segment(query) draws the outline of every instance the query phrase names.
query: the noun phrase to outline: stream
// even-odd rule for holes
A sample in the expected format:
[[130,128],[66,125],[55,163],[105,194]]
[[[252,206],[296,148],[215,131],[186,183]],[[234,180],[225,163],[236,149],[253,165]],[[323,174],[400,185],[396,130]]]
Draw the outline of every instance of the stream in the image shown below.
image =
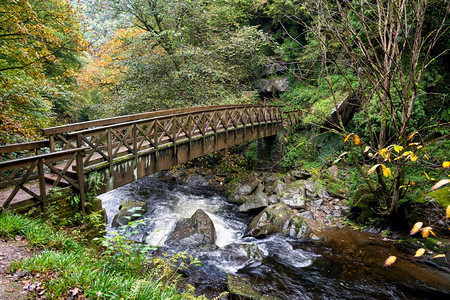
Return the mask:
[[[236,212],[236,206],[227,202],[224,194],[198,182],[178,182],[174,180],[161,180],[156,177],[148,177],[99,196],[106,211],[108,220],[107,230],[112,230],[111,221],[119,209],[119,205],[126,200],[148,202],[148,211],[142,216],[150,219],[143,230],[142,240],[153,245],[163,246],[165,251],[188,251],[201,261],[201,267],[193,267],[186,271],[189,283],[196,287],[197,292],[213,297],[226,290],[226,275],[231,274],[249,279],[253,289],[260,294],[282,299],[450,299],[450,268],[422,262],[396,249],[392,242],[384,241],[379,235],[342,229],[328,229],[321,232],[321,243],[274,235],[259,240],[251,237],[241,237],[252,216]],[[196,250],[164,247],[164,242],[178,220],[191,217],[198,208],[204,210],[214,222],[217,238],[216,247],[203,250]],[[252,244],[256,244],[263,254],[263,259],[249,259],[246,250]],[[393,267],[383,268],[383,262],[390,255],[395,255],[399,258]]]

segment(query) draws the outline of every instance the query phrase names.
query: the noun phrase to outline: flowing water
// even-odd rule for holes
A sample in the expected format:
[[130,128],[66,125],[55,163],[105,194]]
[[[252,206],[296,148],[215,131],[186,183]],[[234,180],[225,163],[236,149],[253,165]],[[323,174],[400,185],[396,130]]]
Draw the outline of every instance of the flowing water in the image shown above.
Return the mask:
[[[283,299],[450,299],[450,275],[446,267],[431,266],[409,259],[409,255],[399,252],[391,243],[382,241],[378,236],[346,230],[326,230],[322,233],[324,242],[318,244],[276,235],[260,240],[242,236],[251,216],[237,213],[235,205],[227,203],[223,193],[210,189],[206,184],[196,184],[181,183],[174,180],[165,181],[149,177],[99,196],[107,213],[109,231],[112,218],[118,211],[119,205],[127,199],[148,202],[148,210],[143,217],[150,218],[140,239],[153,245],[164,246],[164,242],[178,220],[191,217],[197,209],[202,209],[209,215],[215,225],[217,238],[216,247],[205,250],[179,249],[164,249],[170,251],[189,251],[203,263],[200,267],[194,267],[187,271],[188,281],[196,287],[198,292],[213,296],[226,289],[225,278],[229,274],[250,278],[252,287],[261,294],[269,295]],[[264,255],[262,260],[248,259],[246,247],[255,243]],[[395,255],[399,257],[394,267],[382,268],[384,260],[388,255]]]

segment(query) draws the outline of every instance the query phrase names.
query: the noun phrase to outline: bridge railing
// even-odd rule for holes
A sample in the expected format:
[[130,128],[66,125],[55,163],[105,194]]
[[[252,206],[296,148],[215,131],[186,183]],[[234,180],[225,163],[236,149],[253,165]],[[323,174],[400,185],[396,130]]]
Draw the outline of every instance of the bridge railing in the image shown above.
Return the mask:
[[203,111],[211,111],[223,108],[240,108],[249,107],[253,105],[220,105],[216,106],[212,106],[174,109],[135,114],[91,121],[70,124],[48,128],[42,130],[44,136],[49,136],[49,145],[51,152],[58,150],[65,150],[70,149],[70,142],[66,140],[66,134],[72,132],[118,124],[130,122],[152,118],[156,117],[172,115],[184,113],[193,113]]
[[298,109],[294,110],[288,111],[284,111],[284,118],[286,125],[291,126],[289,127],[294,127],[299,123],[302,116],[302,111]]
[[[83,213],[85,209],[84,196],[84,186],[82,168],[77,167],[77,177],[75,178],[68,173],[70,167],[74,164],[81,166],[84,153],[87,148],[77,148],[75,149],[38,155],[0,162],[0,185],[2,188],[9,187],[13,187],[8,189],[4,189],[0,191],[0,201],[2,209],[7,209],[15,198],[41,203],[45,208],[47,205],[47,195],[49,190],[63,185],[75,187],[80,193],[81,197],[81,206]],[[60,168],[54,166],[58,164]]]
[[43,140],[37,141],[32,142],[15,144],[0,146],[0,162],[4,161],[13,160],[26,157],[42,154],[50,151],[49,144],[50,146],[49,140]]
[[152,151],[158,151],[159,147],[172,146],[176,149],[178,143],[191,141],[193,139],[214,135],[224,131],[234,130],[250,126],[274,123],[283,121],[283,114],[282,107],[276,106],[266,106],[266,107],[246,105],[247,106],[226,106],[203,109],[197,111],[190,109],[180,113],[141,119],[78,131],[66,133],[61,140],[63,149],[88,147],[83,162],[83,169],[88,170],[108,163],[112,173],[113,171],[114,160],[122,157],[131,155],[135,156]]

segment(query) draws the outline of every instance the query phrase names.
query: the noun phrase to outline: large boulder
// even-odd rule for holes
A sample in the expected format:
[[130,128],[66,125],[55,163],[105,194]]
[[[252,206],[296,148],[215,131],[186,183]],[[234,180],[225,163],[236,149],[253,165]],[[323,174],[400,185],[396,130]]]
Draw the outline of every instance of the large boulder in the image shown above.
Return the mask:
[[130,222],[135,220],[144,214],[147,210],[147,202],[140,202],[126,201],[119,206],[119,212],[114,216],[111,227],[117,227],[126,225]]
[[242,196],[243,199],[245,199],[245,202],[238,207],[238,211],[241,212],[250,212],[257,209],[261,209],[267,207],[269,204],[269,196],[262,191],[261,189],[257,189],[254,193],[248,196]]
[[185,247],[190,247],[194,248],[211,245],[214,245],[216,240],[216,234],[214,225],[212,221],[208,215],[202,210],[198,209],[191,218],[188,218],[178,221],[174,229],[167,239],[165,243],[167,245],[173,245]]
[[289,207],[284,203],[280,203],[271,205],[266,208],[251,221],[244,232],[244,236],[252,236],[258,238],[263,238],[272,234],[280,233],[284,235],[290,235],[299,238],[309,238],[311,232],[310,228],[300,215],[299,216],[297,211]]
[[269,79],[261,79],[255,82],[252,88],[257,89],[259,95],[264,97],[271,98],[277,97],[279,94],[284,92],[288,89],[290,85],[289,81],[287,77],[273,77]]
[[237,178],[228,183],[227,187],[225,191],[226,196],[228,202],[236,204],[241,205],[247,200],[245,196],[252,194],[257,188],[261,182],[261,180],[255,174],[251,174],[246,176]]

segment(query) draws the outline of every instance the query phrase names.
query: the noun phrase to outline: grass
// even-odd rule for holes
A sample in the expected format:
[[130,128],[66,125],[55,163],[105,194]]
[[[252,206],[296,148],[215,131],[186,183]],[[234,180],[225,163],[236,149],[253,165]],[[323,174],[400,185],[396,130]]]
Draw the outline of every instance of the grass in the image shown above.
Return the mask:
[[187,291],[181,291],[179,277],[176,271],[174,262],[179,260],[183,255],[171,259],[153,258],[139,251],[142,247],[133,248],[133,244],[123,239],[119,242],[128,246],[118,245],[113,241],[106,242],[110,247],[109,251],[101,251],[97,248],[87,246],[75,240],[63,232],[58,232],[41,220],[30,219],[26,217],[9,213],[5,213],[0,216],[0,236],[13,237],[17,235],[21,235],[28,239],[32,247],[45,248],[40,253],[11,265],[11,272],[20,269],[33,275],[40,274],[35,280],[41,281],[45,287],[44,292],[49,299],[61,299],[69,297],[73,291],[77,291],[78,295],[82,294],[86,299],[207,299],[202,296],[198,297],[192,296],[193,289],[189,286]]

